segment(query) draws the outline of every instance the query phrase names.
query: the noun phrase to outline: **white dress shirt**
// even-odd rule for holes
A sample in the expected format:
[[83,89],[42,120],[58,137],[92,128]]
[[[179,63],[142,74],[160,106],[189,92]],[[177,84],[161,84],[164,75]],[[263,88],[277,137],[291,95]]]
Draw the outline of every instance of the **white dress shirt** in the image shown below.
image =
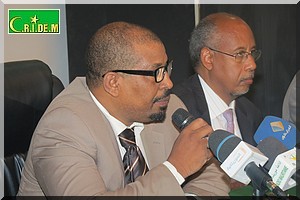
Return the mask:
[[[91,92],[90,93],[90,94],[93,100],[97,106],[107,119],[109,122],[112,128],[116,138],[120,152],[121,156],[121,160],[123,158],[126,152],[126,150],[120,143],[118,135],[127,128],[131,128],[130,129],[134,127],[134,132],[137,146],[139,147],[148,166],[149,166],[143,143],[141,139],[141,134],[140,134],[144,128],[144,124],[136,122],[135,122],[131,125],[128,127],[124,124],[111,115],[110,114]],[[186,180],[181,176],[176,169],[170,162],[166,161],[163,164],[168,168],[175,177],[180,185]]]
[[202,76],[198,75],[200,83],[201,83],[207,103],[211,122],[211,127],[212,125],[213,130],[222,129],[222,130],[226,130],[227,124],[227,122],[223,115],[223,112],[231,108],[233,112],[234,134],[242,139],[239,127],[237,121],[237,119],[235,111],[235,100],[234,100],[228,105],[213,91],[201,77]]

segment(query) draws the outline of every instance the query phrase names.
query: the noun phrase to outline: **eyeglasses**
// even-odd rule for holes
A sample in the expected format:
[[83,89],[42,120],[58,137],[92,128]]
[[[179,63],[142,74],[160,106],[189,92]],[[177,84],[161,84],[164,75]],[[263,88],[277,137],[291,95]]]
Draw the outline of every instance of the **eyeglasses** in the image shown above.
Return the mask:
[[234,57],[236,62],[239,63],[245,62],[248,58],[248,55],[251,55],[256,62],[260,57],[262,52],[260,51],[262,50],[259,50],[255,49],[250,52],[243,51],[233,54],[231,54],[224,52],[208,47],[206,47],[213,51],[229,56]]
[[[173,60],[168,60],[165,66],[162,66],[153,71],[149,70],[114,70],[109,72],[120,72],[128,74],[136,75],[149,76],[154,76],[155,80],[156,83],[162,82],[161,81],[164,79],[166,71],[170,77],[172,70],[172,66]],[[104,77],[105,75],[105,74],[101,76]]]

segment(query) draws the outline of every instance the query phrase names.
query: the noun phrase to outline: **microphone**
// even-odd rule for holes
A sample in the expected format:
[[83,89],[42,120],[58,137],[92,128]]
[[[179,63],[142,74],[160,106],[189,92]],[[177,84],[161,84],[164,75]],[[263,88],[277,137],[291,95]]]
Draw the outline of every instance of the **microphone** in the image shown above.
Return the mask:
[[296,169],[296,148],[293,148],[283,153],[278,155],[275,160],[269,171],[269,175],[270,174],[274,181],[281,189],[285,191],[295,186],[297,182],[293,179],[295,179],[297,174]]
[[233,134],[223,130],[215,130],[209,137],[208,141],[209,147],[218,160],[222,163],[221,168],[232,178],[245,184],[249,184],[251,180],[247,175],[244,169],[249,163],[253,162],[257,165],[263,165],[267,162],[268,158],[261,153],[258,149],[244,142],[238,137]]
[[216,130],[210,135],[208,140],[209,146],[213,153],[221,163],[221,168],[232,178],[245,184],[249,184],[250,181],[252,181],[252,186],[262,192],[266,192],[268,190],[281,197],[286,197],[287,195],[273,182],[271,176],[261,167],[257,167],[263,165],[267,162],[268,158],[261,153],[258,149],[242,141],[236,136],[226,131],[222,130]]
[[271,136],[275,138],[281,142],[288,150],[294,148],[296,144],[297,143],[296,138],[297,131],[295,125],[289,122],[278,117],[272,116],[266,116],[259,126],[257,130],[254,135],[254,139],[258,145],[262,140]]
[[196,119],[196,118],[187,111],[186,110],[182,108],[178,108],[173,114],[172,117],[172,121],[177,129],[179,129],[180,132],[193,121]]
[[[282,197],[288,196],[273,182],[271,177],[264,170],[257,166],[257,164],[262,165],[267,162],[268,158],[261,153],[258,149],[246,143],[241,141],[241,139],[230,133],[222,130],[215,130],[209,137],[208,141],[209,147],[220,162],[222,162],[221,168],[232,178],[241,182],[247,185],[251,180],[254,187],[261,191],[271,190],[275,194]],[[172,121],[177,129],[181,131],[193,121],[195,120],[195,117],[185,110],[180,108],[173,113],[172,117]]]
[[271,136],[264,139],[258,143],[257,147],[263,154],[269,158],[269,159],[265,165],[264,164],[264,168],[265,168],[269,171],[271,167],[274,162],[276,157],[280,154],[286,152],[288,149],[278,140],[275,137]]
[[273,137],[268,137],[260,142],[256,147],[269,158],[269,160],[264,167],[269,171],[269,174],[272,178],[275,184],[276,184],[284,191],[288,190],[296,185],[296,174],[297,176],[296,168],[296,148],[290,149],[292,150],[287,150],[283,144],[280,141]]

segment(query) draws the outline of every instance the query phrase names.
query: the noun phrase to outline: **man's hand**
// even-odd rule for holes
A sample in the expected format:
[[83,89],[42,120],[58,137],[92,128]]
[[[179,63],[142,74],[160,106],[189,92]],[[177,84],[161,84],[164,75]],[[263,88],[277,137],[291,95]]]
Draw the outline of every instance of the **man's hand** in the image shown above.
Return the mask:
[[207,136],[213,132],[212,128],[203,119],[199,118],[195,120],[185,128],[182,131],[176,140],[174,144],[168,160],[177,170],[181,175],[185,178],[191,175],[201,169],[204,164],[212,157],[212,153],[208,148],[208,140]]

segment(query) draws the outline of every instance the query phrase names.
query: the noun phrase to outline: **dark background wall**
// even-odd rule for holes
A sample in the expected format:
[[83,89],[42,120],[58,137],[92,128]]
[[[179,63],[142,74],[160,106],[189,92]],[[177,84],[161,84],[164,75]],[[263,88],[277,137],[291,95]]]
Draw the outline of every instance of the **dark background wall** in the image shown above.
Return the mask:
[[165,44],[169,58],[174,59],[174,68],[172,74],[172,78],[175,83],[180,81],[189,76],[193,71],[193,69],[189,67],[188,46],[188,41],[190,34],[194,27],[194,5],[170,5],[164,4],[160,5],[150,4],[143,4],[109,5],[105,4],[91,5],[80,5],[72,4],[66,5],[68,40],[70,82],[77,76],[86,74],[85,64],[83,59],[86,46],[90,37],[95,33],[97,29],[106,24],[115,21],[125,21],[135,23],[147,27],[157,34]]
[[[194,5],[167,5],[161,4],[157,5],[153,4],[149,5],[142,4],[110,5],[105,4],[91,5],[82,5],[71,4],[66,6],[69,61],[69,77],[71,82],[77,76],[81,76],[85,74],[84,54],[88,40],[98,28],[110,22],[122,20],[139,24],[151,29],[160,37],[165,44],[169,58],[174,58],[174,68],[171,78],[176,85],[194,72],[190,65],[188,51],[188,41],[194,26]],[[200,5],[200,12],[201,18],[213,12],[229,12],[237,15],[241,17],[249,24],[253,31],[256,39],[257,47],[261,49],[263,54],[257,64],[257,68],[255,81],[247,95],[247,97],[259,107],[264,115],[273,115],[281,117],[281,111],[283,99],[288,86],[297,70],[296,61],[296,25],[300,25],[296,21],[296,13],[297,5],[265,5],[261,4],[255,5],[236,5],[232,4],[220,5],[216,4],[212,5]]]

